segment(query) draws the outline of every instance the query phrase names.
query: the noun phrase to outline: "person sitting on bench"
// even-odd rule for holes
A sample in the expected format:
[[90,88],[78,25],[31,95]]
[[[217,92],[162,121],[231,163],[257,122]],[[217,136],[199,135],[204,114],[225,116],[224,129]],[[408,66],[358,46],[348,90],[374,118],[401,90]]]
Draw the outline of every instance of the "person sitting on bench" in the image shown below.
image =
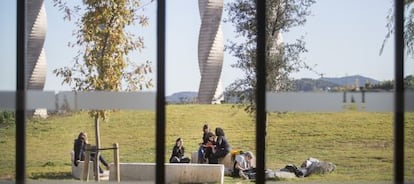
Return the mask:
[[206,154],[208,150],[206,150],[210,147],[207,145],[209,142],[209,137],[212,133],[214,135],[211,131],[210,133],[210,129],[208,125],[209,124],[204,124],[203,129],[203,133],[202,142],[198,145],[200,145],[198,152],[198,163],[206,163]]
[[[88,144],[87,139],[87,134],[84,132],[80,132],[77,139],[74,140],[74,165],[77,166],[79,161],[84,161],[85,159],[86,144]],[[107,170],[109,170],[109,166],[108,164],[101,155],[99,155],[99,159],[101,163],[105,166]],[[91,161],[95,160],[95,152],[91,151],[90,154],[90,159]],[[102,175],[103,171],[101,167],[100,168],[99,166],[99,171]]]
[[219,127],[218,126],[215,130],[216,140],[215,145],[215,149],[213,149],[213,153],[211,155],[208,159],[208,163],[211,164],[218,164],[219,160],[219,159],[224,157],[229,153],[231,149],[229,143],[228,143],[223,129]]
[[203,160],[206,161],[213,156],[213,150],[215,150],[216,144],[215,137],[214,133],[210,132],[207,135],[208,138],[206,144],[203,145],[203,149],[205,150],[205,153],[203,157]]

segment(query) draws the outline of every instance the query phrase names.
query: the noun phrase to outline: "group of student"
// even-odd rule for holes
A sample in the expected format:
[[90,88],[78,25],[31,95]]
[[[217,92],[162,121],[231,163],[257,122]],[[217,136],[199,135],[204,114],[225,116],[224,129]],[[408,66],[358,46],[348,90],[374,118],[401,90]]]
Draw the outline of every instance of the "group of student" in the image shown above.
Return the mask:
[[[217,164],[219,159],[226,156],[231,150],[230,146],[225,136],[223,129],[219,127],[215,129],[215,133],[210,132],[209,126],[206,123],[203,127],[203,135],[198,152],[198,163],[202,163]],[[190,159],[184,156],[184,149],[183,142],[182,138],[178,138],[174,147],[173,148],[172,153],[170,159],[170,163],[189,163]]]
[[[202,141],[200,144],[198,152],[198,163],[218,164],[220,158],[224,157],[230,153],[231,149],[230,145],[227,140],[223,129],[219,127],[216,128],[214,133],[211,132],[207,123],[203,127],[203,134]],[[251,160],[253,159],[253,155],[250,151],[237,155],[236,155],[234,164],[233,169],[233,177],[241,177],[245,179],[251,179],[251,175],[255,173],[253,168],[251,164]],[[86,144],[88,143],[87,138],[87,134],[84,132],[80,132],[77,139],[75,139],[74,144],[74,165],[77,166],[79,161],[83,161],[85,158]],[[170,159],[169,158],[170,163],[190,163],[190,158],[184,156],[185,149],[183,143],[183,138],[177,138],[174,147],[173,147]],[[109,165],[100,154],[99,159],[102,164],[109,170]],[[95,159],[95,154],[91,152],[90,157],[91,161]],[[99,168],[100,173],[103,173],[103,169]]]
[[[198,163],[203,164],[203,163],[214,164],[218,164],[220,158],[224,157],[230,153],[231,149],[230,145],[227,140],[223,129],[219,127],[216,128],[214,133],[211,132],[207,123],[203,127],[203,132],[202,141],[198,150]],[[240,177],[244,179],[250,179],[254,178],[255,174],[255,170],[252,166],[251,161],[253,158],[252,152],[248,151],[235,156],[233,168],[233,177]],[[170,163],[189,163],[191,158],[184,156],[183,138],[178,138],[174,147],[170,158]]]

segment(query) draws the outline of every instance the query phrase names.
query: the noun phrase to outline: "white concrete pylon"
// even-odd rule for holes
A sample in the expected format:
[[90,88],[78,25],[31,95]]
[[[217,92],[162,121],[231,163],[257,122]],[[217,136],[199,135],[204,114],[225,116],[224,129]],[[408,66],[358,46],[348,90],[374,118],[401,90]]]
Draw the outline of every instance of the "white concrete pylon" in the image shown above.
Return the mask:
[[[27,33],[26,49],[25,77],[26,85],[27,90],[43,90],[45,83],[47,68],[45,52],[44,48],[44,44],[47,27],[47,20],[45,6],[43,0],[29,0],[26,4],[26,35]],[[47,109],[37,109],[33,112],[29,112],[31,117],[33,115],[39,116],[44,118],[47,117]]]
[[223,54],[224,50],[223,35],[221,28],[221,19],[223,7],[223,0],[199,0],[199,8],[201,20],[200,33],[199,31],[198,54],[198,58],[199,66],[201,77],[198,94],[198,102],[204,104],[209,104],[214,103],[213,97],[222,96],[222,92],[216,90],[221,90],[221,87],[218,87],[222,69],[223,61]]
[[47,68],[44,47],[44,43],[46,32],[47,26],[45,6],[44,5],[43,0],[31,0],[27,1],[26,8],[27,12],[26,19],[26,31],[27,37],[26,54],[26,65],[25,69],[26,79],[26,86],[28,90],[43,90],[45,82]]

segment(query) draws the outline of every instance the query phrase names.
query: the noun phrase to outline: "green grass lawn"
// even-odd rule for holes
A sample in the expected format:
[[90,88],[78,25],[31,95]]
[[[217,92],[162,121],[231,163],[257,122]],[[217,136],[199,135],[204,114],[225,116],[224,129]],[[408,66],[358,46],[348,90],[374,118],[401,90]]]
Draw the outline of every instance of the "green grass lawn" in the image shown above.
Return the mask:
[[[335,182],[372,181],[376,182],[393,180],[393,113],[375,113],[348,111],[335,113],[273,113],[268,115],[268,125],[266,139],[266,168],[273,169],[281,168],[290,163],[298,165],[308,157],[313,157],[318,159],[335,163],[337,168],[332,174],[295,179],[293,182]],[[32,179],[66,179],[71,180],[70,171],[70,153],[73,148],[73,141],[81,130],[89,132],[89,142],[94,143],[94,126],[93,119],[89,117],[87,112],[78,112],[59,116],[52,116],[47,119],[35,119],[27,121],[27,144],[26,148],[27,156],[26,164],[28,177]],[[187,155],[198,149],[198,144],[201,140],[203,124],[207,123],[213,128],[222,126],[233,149],[250,150],[255,152],[255,126],[254,119],[244,112],[242,108],[234,108],[230,105],[168,105],[166,117],[166,163],[177,137],[183,137]],[[155,162],[155,112],[141,111],[118,111],[111,113],[108,121],[101,122],[101,143],[103,147],[108,147],[117,142],[120,146],[120,156],[121,162]],[[10,179],[14,177],[15,157],[15,125],[0,126],[0,179]],[[407,113],[405,124],[405,181],[414,181],[414,113]],[[112,163],[112,151],[104,151],[103,156]],[[225,183],[232,183],[241,180],[235,180],[226,176]]]

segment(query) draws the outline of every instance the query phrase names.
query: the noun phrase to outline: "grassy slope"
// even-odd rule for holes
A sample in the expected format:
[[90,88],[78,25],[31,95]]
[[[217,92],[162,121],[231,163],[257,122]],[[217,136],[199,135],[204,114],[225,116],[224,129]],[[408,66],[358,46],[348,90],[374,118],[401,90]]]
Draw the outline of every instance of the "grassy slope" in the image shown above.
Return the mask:
[[[392,113],[378,113],[356,112],[349,111],[338,113],[303,113],[269,114],[268,119],[266,162],[266,167],[270,169],[282,168],[289,163],[298,165],[308,157],[314,157],[321,160],[330,161],[337,165],[337,170],[329,175],[311,177],[302,179],[308,181],[392,181],[393,153],[393,134]],[[53,179],[70,178],[70,171],[69,154],[73,146],[73,140],[81,130],[89,131],[90,143],[94,141],[93,120],[84,112],[64,116],[54,117],[43,120],[32,120],[27,123],[27,169],[29,177]],[[176,137],[182,137],[188,154],[198,149],[198,144],[201,140],[201,129],[203,124],[208,123],[213,128],[218,126],[223,128],[233,149],[255,150],[255,127],[253,119],[246,114],[242,109],[233,108],[229,105],[168,105],[167,110],[166,151],[166,161],[169,157]],[[102,146],[107,147],[116,142],[120,143],[121,162],[155,162],[155,113],[139,111],[120,111],[112,113],[108,122],[101,122],[101,132]],[[0,178],[11,178],[14,174],[14,138],[15,130],[14,125],[0,128]],[[414,181],[414,113],[406,115],[406,166],[405,173],[407,181]],[[110,163],[113,159],[111,151],[104,151],[104,156]],[[230,178],[225,179],[229,182],[235,182]]]

